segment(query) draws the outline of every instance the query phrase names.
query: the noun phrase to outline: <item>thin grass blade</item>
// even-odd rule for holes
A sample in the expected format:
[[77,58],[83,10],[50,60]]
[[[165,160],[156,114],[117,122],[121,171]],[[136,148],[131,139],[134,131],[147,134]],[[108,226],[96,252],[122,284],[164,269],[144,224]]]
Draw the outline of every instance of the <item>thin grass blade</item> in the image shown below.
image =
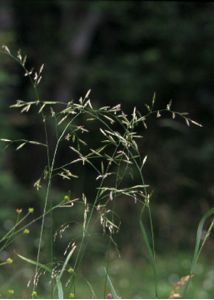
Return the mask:
[[106,267],[105,270],[107,281],[109,285],[112,295],[114,299],[120,299],[120,298],[117,293],[115,288],[114,287],[114,286],[110,277],[108,274],[107,269],[106,271]]

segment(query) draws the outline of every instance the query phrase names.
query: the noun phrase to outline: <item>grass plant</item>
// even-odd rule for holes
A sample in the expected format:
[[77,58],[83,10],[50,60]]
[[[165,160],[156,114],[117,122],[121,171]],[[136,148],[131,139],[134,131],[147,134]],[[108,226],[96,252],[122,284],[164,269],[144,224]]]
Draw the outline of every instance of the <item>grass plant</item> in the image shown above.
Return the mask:
[[[22,114],[27,114],[33,111],[40,119],[43,129],[40,140],[13,139],[1,137],[1,141],[7,146],[13,146],[18,152],[29,145],[40,147],[45,150],[46,162],[40,178],[36,178],[33,185],[38,194],[42,195],[42,213],[34,217],[35,210],[31,208],[24,214],[22,208],[16,210],[17,220],[11,228],[0,240],[0,252],[9,247],[20,234],[29,234],[32,226],[39,224],[39,234],[36,257],[30,258],[21,253],[15,254],[22,262],[33,266],[34,270],[31,281],[29,283],[32,298],[39,297],[39,287],[43,277],[49,278],[49,297],[62,299],[67,297],[69,288],[69,297],[74,298],[78,293],[77,287],[78,285],[79,271],[89,247],[93,234],[99,232],[108,240],[107,254],[111,246],[118,251],[115,237],[120,231],[120,218],[114,208],[116,202],[129,198],[139,207],[139,227],[142,237],[142,246],[145,250],[153,270],[153,297],[159,298],[160,280],[158,272],[151,204],[152,198],[152,189],[144,178],[144,170],[148,156],[142,149],[144,131],[148,130],[148,119],[153,116],[157,117],[166,116],[173,119],[178,118],[185,122],[187,126],[194,125],[202,127],[199,123],[191,119],[187,112],[180,112],[172,110],[172,102],[169,102],[165,108],[156,109],[156,99],[155,94],[150,105],[145,104],[145,113],[141,113],[134,107],[131,115],[127,115],[122,109],[121,105],[96,107],[90,99],[90,90],[77,101],[69,100],[43,100],[39,92],[39,85],[42,79],[44,64],[36,71],[28,67],[27,57],[19,51],[14,55],[7,46],[3,46],[1,51],[13,59],[22,67],[25,77],[29,79],[34,91],[34,99],[27,100],[18,100],[10,107],[17,110]],[[214,208],[211,208],[202,218],[199,224],[196,236],[195,250],[189,272],[182,277],[170,294],[171,299],[187,294],[201,252],[213,228],[213,222]],[[94,176],[88,182],[94,187],[94,199],[89,199],[87,194],[83,192],[74,196],[66,190],[63,199],[57,203],[53,202],[52,193],[55,178],[70,182],[72,187],[82,176],[84,168],[89,168]],[[73,210],[77,209],[81,211],[81,224],[77,225],[80,234],[75,241],[70,226],[62,221],[56,230],[53,214],[64,209]],[[110,291],[113,298],[119,298],[117,287],[110,276],[108,261],[104,268],[104,298]],[[71,231],[64,253],[63,260],[58,261],[56,257],[55,239],[64,235],[67,230]],[[66,147],[69,157],[68,161],[62,162],[58,160],[58,153],[62,147]],[[86,277],[87,286],[92,297],[96,297],[96,293]],[[0,267],[13,262],[13,258],[8,258],[0,263]],[[48,259],[44,260],[41,252],[45,247],[48,252]],[[48,231],[52,242],[46,245],[47,240],[45,237]],[[208,220],[210,223],[204,236],[205,224]],[[49,144],[51,138],[54,148]],[[147,217],[149,222],[144,222]],[[184,291],[180,291],[184,285]]]

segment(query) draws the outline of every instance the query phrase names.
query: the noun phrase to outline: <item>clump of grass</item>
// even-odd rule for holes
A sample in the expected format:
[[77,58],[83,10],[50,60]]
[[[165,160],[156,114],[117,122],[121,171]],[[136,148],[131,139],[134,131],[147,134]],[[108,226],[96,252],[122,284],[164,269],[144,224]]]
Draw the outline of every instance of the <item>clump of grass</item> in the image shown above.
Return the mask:
[[[156,98],[154,94],[151,105],[145,104],[146,112],[142,115],[135,107],[130,117],[122,110],[121,105],[97,107],[93,104],[90,98],[90,90],[77,101],[46,101],[40,96],[38,87],[41,81],[44,64],[36,70],[27,67],[27,57],[19,51],[14,55],[7,46],[3,46],[3,52],[19,63],[24,71],[24,76],[30,79],[34,92],[34,99],[28,100],[17,100],[15,104],[11,105],[11,109],[16,109],[21,113],[28,113],[32,110],[39,116],[44,129],[40,141],[22,139],[14,140],[2,137],[1,141],[7,146],[13,146],[18,151],[29,145],[34,145],[45,149],[46,161],[41,177],[35,179],[33,186],[37,192],[44,191],[42,214],[27,222],[29,216],[34,213],[34,208],[29,208],[27,213],[21,218],[22,209],[17,209],[17,220],[14,226],[0,240],[2,250],[9,246],[19,234],[30,235],[30,226],[36,223],[40,224],[39,240],[36,257],[30,258],[20,254],[16,254],[23,262],[33,265],[35,268],[33,277],[29,284],[31,288],[31,296],[34,298],[38,296],[38,287],[42,277],[46,275],[50,278],[50,297],[64,298],[68,287],[70,299],[76,297],[76,282],[79,270],[91,237],[91,232],[98,222],[103,232],[109,240],[109,244],[117,247],[114,236],[120,229],[120,219],[114,210],[115,200],[119,201],[120,197],[133,199],[133,205],[140,205],[140,228],[147,253],[153,269],[154,277],[154,296],[158,297],[158,274],[156,265],[155,242],[151,208],[150,204],[152,196],[150,186],[144,180],[143,172],[148,156],[140,148],[143,136],[140,132],[148,129],[148,119],[152,116],[159,118],[163,115],[168,115],[171,119],[179,118],[185,122],[187,126],[194,125],[203,126],[190,118],[186,112],[178,112],[173,110],[171,101],[165,108],[155,110]],[[65,231],[70,229],[69,225],[62,222],[57,231],[53,232],[54,219],[52,213],[61,209],[73,209],[78,206],[82,211],[81,238],[76,240],[70,239],[65,250],[63,262],[56,261],[54,257],[54,242],[57,237],[61,238]],[[85,192],[73,197],[66,192],[64,199],[54,204],[51,195],[55,176],[75,184],[81,175],[75,172],[75,166],[91,167],[95,175],[93,179],[95,197],[89,200]],[[194,257],[190,273],[190,278],[201,251],[213,226],[213,221],[201,245],[200,243],[202,230],[205,219],[213,214],[213,208],[204,218],[199,226]],[[42,245],[45,241],[45,230],[48,216],[53,219],[50,229],[52,241],[49,256],[49,261],[42,261],[41,256]],[[107,294],[107,285],[113,298],[119,298],[106,267],[105,278],[104,298]],[[69,160],[61,164],[57,159],[57,155],[62,145],[65,145],[70,156]],[[50,147],[50,128],[55,130],[56,141],[54,147]],[[90,136],[93,142],[94,135],[99,139],[99,145],[95,148],[93,143],[88,142]],[[148,215],[150,227],[146,228],[144,221],[145,214]],[[93,298],[95,294],[92,285],[86,280]],[[97,125],[91,129],[93,122]]]

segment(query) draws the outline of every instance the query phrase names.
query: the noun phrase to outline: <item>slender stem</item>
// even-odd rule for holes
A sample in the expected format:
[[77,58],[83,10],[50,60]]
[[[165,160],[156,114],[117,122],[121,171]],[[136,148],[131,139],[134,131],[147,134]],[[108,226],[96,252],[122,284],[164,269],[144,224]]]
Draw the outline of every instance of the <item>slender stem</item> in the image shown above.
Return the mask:
[[18,227],[29,215],[31,213],[27,213],[24,217],[19,220],[7,233],[1,238],[0,243],[2,242],[9,237],[12,232],[13,234],[14,229]]
[[35,270],[34,280],[34,284],[33,288],[35,291],[36,284],[36,280],[35,280],[38,270],[39,264],[38,266],[40,259],[41,247],[43,236],[45,221],[45,217],[47,209],[48,202],[50,191],[52,180],[52,175],[56,158],[56,156],[58,149],[59,145],[67,130],[73,121],[78,117],[80,113],[78,113],[69,121],[63,130],[60,136],[57,141],[54,152],[53,157],[50,168],[48,176],[48,183],[45,198],[43,210],[41,227],[40,230],[39,243],[38,247],[37,256],[36,262],[37,262]]

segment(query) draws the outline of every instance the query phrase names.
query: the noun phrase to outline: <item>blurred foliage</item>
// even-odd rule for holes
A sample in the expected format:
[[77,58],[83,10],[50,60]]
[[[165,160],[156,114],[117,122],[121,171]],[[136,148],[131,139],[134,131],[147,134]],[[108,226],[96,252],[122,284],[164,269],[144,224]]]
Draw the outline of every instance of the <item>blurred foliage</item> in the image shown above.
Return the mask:
[[[130,262],[127,258],[119,259],[113,251],[110,255],[109,273],[112,281],[120,297],[124,299],[135,299],[154,298],[154,290],[153,275],[151,269],[146,260],[139,260]],[[159,298],[168,298],[171,290],[175,284],[188,270],[191,258],[188,253],[184,252],[176,253],[171,252],[171,255],[165,255],[158,257],[159,283]],[[80,299],[89,298],[93,298],[93,294],[90,288],[89,283],[93,288],[96,298],[102,298],[106,297],[110,290],[109,286],[105,287],[105,281],[104,264],[103,260],[97,260],[88,268],[87,263],[78,277],[75,296]],[[187,298],[199,299],[204,298],[213,298],[214,289],[213,264],[209,264],[207,260],[203,259],[198,266],[196,272],[197,273],[191,284]],[[21,268],[19,274],[15,273],[9,280],[3,282],[1,289],[1,298],[8,298],[8,290],[13,289],[15,298],[29,298],[31,294],[30,288],[27,288],[25,283],[32,274],[32,267],[26,264],[25,268]],[[46,289],[48,285],[48,280],[43,280],[43,290],[38,292],[38,298],[47,298]],[[65,292],[66,298],[69,298],[70,291],[68,287]],[[18,276],[22,281],[22,286],[17,280]],[[3,279],[1,273],[0,280]],[[5,273],[7,272],[5,266]],[[23,282],[25,285],[23,288]]]

